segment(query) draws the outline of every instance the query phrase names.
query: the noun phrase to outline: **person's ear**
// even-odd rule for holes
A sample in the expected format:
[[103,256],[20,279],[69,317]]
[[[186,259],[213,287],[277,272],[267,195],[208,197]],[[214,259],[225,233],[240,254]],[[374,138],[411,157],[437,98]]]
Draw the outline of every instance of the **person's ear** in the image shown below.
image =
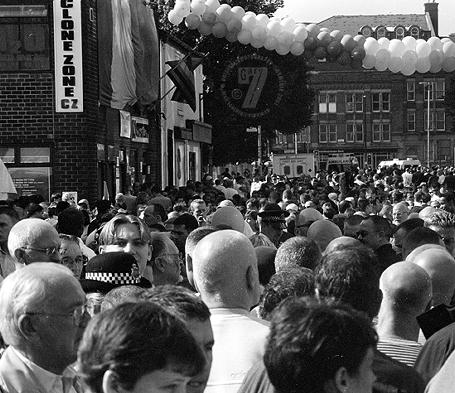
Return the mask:
[[156,257],[152,262],[152,264],[158,271],[163,272],[165,271],[166,265],[167,262],[166,262],[165,258],[161,257]]
[[257,271],[250,265],[247,269],[246,274],[246,279],[247,289],[251,291],[251,290],[255,290],[258,286],[259,284]]
[[348,373],[345,367],[340,367],[336,372],[334,376],[334,384],[336,388],[336,391],[343,393],[347,392],[349,388],[350,382],[350,378]]
[[23,248],[19,248],[14,251],[14,258],[19,262],[26,265],[28,260],[26,252]]
[[99,254],[103,254],[105,251],[105,247],[104,245],[100,245],[98,248],[99,252]]
[[27,314],[22,314],[18,319],[18,326],[19,330],[24,338],[25,338],[29,341],[34,341],[32,340],[38,336],[38,334],[37,330],[35,327],[31,315]]
[[123,393],[124,391],[118,384],[117,380],[117,376],[115,372],[111,370],[106,370],[103,376],[102,385],[102,389],[103,393]]

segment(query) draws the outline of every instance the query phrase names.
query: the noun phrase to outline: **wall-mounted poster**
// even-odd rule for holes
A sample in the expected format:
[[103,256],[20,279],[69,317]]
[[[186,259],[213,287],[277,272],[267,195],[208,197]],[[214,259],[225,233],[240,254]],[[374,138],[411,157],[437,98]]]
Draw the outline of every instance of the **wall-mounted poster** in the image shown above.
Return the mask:
[[18,196],[24,196],[38,194],[43,196],[46,200],[50,200],[50,167],[24,167],[18,168],[10,167],[8,169],[18,193]]
[[133,142],[148,143],[149,143],[149,122],[147,119],[139,117],[132,116],[131,118],[132,122],[131,129],[132,133],[131,137]]
[[62,192],[62,200],[67,202],[71,205],[76,207],[78,199],[78,195],[77,191],[72,191],[68,192]]

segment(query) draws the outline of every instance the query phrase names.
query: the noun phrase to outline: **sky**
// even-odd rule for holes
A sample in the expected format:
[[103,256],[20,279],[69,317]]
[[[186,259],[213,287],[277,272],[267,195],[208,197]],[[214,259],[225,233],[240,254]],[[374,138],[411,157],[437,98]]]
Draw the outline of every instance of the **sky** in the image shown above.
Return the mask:
[[[434,0],[328,0],[284,0],[284,13],[289,15],[298,22],[319,22],[335,15],[350,15],[393,14],[424,14],[424,2],[431,2]],[[450,33],[455,33],[455,24],[452,22],[455,15],[455,0],[439,0],[439,36],[446,36]]]

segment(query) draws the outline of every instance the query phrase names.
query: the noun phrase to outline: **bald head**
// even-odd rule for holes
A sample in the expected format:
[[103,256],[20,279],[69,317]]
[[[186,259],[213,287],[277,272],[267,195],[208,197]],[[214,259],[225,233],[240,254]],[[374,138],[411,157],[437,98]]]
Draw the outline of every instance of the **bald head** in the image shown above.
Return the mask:
[[230,206],[226,206],[218,209],[213,215],[212,220],[212,226],[217,227],[223,228],[228,227],[239,232],[243,233],[244,227],[244,220],[242,215],[239,210],[234,207]]
[[314,222],[319,220],[323,220],[323,217],[321,213],[312,207],[308,207],[301,211],[296,218],[296,227],[295,231],[296,235],[307,236],[307,232],[310,225]]
[[325,250],[325,253],[327,253],[347,247],[358,247],[362,246],[362,244],[359,240],[352,237],[346,236],[342,236],[332,240],[327,246]]
[[16,261],[16,266],[26,265],[35,262],[59,262],[60,258],[58,251],[60,242],[58,233],[54,227],[44,220],[33,218],[18,221],[11,229],[8,239],[8,249],[11,255]]
[[259,285],[256,253],[250,241],[245,235],[233,230],[222,230],[210,234],[200,240],[193,252],[193,270],[194,280],[204,302],[210,307],[234,307],[248,309],[258,303],[259,295]]
[[319,247],[321,252],[324,252],[329,243],[333,240],[337,238],[342,236],[342,232],[338,226],[332,222],[327,220],[319,220],[310,225],[308,230],[307,237],[310,239],[314,240]]
[[410,313],[416,316],[424,312],[426,307],[430,301],[432,296],[432,286],[431,279],[427,272],[421,267],[415,264],[406,261],[393,264],[386,269],[382,274],[380,280],[380,288],[383,294],[382,307],[386,307],[390,308],[397,313]]
[[424,269],[430,277],[431,279],[433,291],[433,298],[432,305],[446,304],[449,305],[455,290],[455,260],[446,250],[439,246],[434,246],[434,247],[426,249],[416,254],[412,262]]

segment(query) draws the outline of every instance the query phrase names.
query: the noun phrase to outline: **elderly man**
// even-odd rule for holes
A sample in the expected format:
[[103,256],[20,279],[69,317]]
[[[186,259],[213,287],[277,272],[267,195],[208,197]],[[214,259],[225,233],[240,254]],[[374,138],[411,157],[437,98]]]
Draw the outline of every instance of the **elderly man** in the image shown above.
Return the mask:
[[8,239],[8,248],[10,255],[15,259],[16,269],[34,262],[60,262],[59,246],[60,242],[59,236],[55,228],[50,224],[44,220],[33,218],[28,219],[24,219],[16,223],[11,229]]
[[245,374],[254,363],[262,358],[266,337],[269,331],[267,323],[252,317],[249,313],[250,309],[258,303],[260,289],[256,256],[253,246],[246,236],[236,231],[230,230],[221,230],[205,236],[197,245],[193,253],[193,269],[195,283],[200,292],[202,300],[206,303],[212,313],[211,318],[215,342],[213,349],[213,364],[205,393],[224,393],[237,392]]
[[383,295],[378,320],[377,330],[379,337],[378,350],[394,359],[413,367],[422,346],[418,342],[419,328],[416,317],[424,312],[431,301],[432,293],[431,279],[424,269],[415,264],[407,262],[399,262],[392,265],[383,272],[380,279],[380,288]]
[[153,249],[150,263],[148,265],[148,269],[151,267],[153,271],[153,275],[154,285],[177,284],[182,280],[181,269],[183,266],[183,262],[179,255],[179,250],[167,234],[155,232],[151,234],[151,245]]
[[[0,289],[0,333],[9,346],[0,360],[0,387],[2,391],[10,393],[25,392],[47,392],[76,393],[74,385],[75,372],[67,367],[76,360],[77,340],[81,335],[85,319],[84,308],[85,296],[78,281],[66,267],[53,263],[39,263],[26,266],[14,272],[4,280]],[[70,388],[65,390],[65,385]]]
[[191,202],[190,206],[190,210],[191,214],[195,217],[197,221],[200,226],[205,224],[206,222],[207,208],[205,201],[202,199],[196,199]]
[[406,203],[407,202],[399,202],[393,206],[392,213],[393,221],[392,221],[394,225],[399,225],[405,221],[408,217],[409,213],[409,209]]
[[455,257],[455,215],[442,210],[438,210],[425,220],[425,226],[434,231],[440,236],[444,243],[446,248],[451,255]]
[[11,229],[19,220],[19,216],[15,209],[11,207],[7,206],[0,206],[0,281],[15,270],[15,266],[14,259],[10,255],[8,249],[8,237]]

